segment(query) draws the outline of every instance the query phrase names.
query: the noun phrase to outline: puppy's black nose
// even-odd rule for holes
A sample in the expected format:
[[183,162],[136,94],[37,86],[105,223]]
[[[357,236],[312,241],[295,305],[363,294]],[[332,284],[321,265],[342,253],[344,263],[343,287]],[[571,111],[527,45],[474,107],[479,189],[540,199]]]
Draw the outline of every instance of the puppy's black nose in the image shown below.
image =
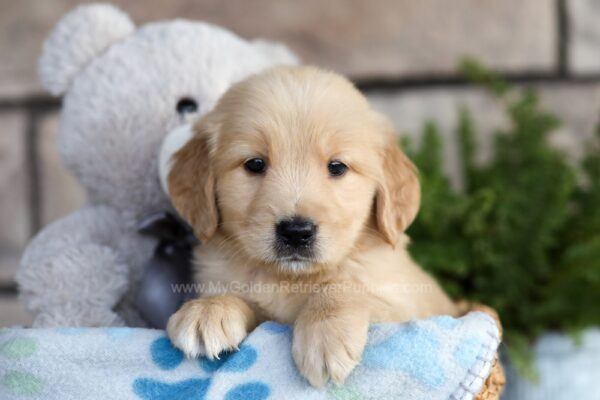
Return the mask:
[[300,217],[294,217],[290,219],[280,221],[276,226],[277,239],[282,242],[282,243],[295,248],[311,245],[314,241],[317,228],[315,224],[311,220]]

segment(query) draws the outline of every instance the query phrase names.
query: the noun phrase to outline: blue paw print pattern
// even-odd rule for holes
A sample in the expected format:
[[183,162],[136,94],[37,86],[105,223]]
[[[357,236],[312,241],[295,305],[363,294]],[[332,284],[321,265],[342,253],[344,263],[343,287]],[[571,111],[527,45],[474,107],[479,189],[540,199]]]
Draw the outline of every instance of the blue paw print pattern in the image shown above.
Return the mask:
[[252,346],[243,344],[238,351],[228,352],[224,352],[219,355],[219,359],[215,359],[211,360],[204,357],[199,360],[199,364],[202,369],[208,373],[212,373],[218,370],[222,372],[243,372],[247,370],[256,362],[257,356],[257,352]]
[[413,323],[411,323],[386,339],[366,348],[361,363],[368,368],[399,370],[411,376],[426,387],[433,389],[440,387],[445,383],[446,378],[439,359],[440,350],[440,341],[430,332]]
[[141,398],[145,400],[204,400],[210,384],[209,379],[189,379],[174,383],[167,383],[152,379],[146,378],[139,378],[134,381],[133,386],[133,391]]
[[[139,378],[134,380],[132,387],[134,393],[144,400],[203,400],[210,385],[210,379],[189,379],[171,383],[149,378]],[[150,353],[153,363],[159,368],[163,370],[172,370],[178,367],[183,361],[184,357],[181,351],[173,347],[169,339],[163,336],[153,341],[150,346]]]
[[208,373],[212,373],[218,370],[228,359],[232,353],[228,352],[220,353],[218,360],[217,358],[211,360],[205,357],[200,358],[198,362],[200,366],[204,371]]
[[106,332],[109,337],[113,339],[124,339],[129,337],[134,334],[134,329],[126,327],[112,327],[106,329]]
[[263,400],[268,398],[271,392],[270,387],[264,383],[256,381],[257,382],[250,382],[238,385],[228,391],[225,396],[225,400]]
[[[190,379],[171,383],[146,377],[136,379],[133,383],[133,392],[144,400],[149,399],[155,400],[170,399],[204,399],[211,383],[211,378],[205,379]],[[219,359],[210,360],[204,357],[198,361],[200,368],[211,375],[218,371],[222,373],[236,373],[245,372],[255,364],[258,356],[257,351],[250,345],[242,344],[238,351],[221,353]],[[173,347],[169,339],[163,336],[153,341],[150,346],[150,353],[153,363],[162,370],[175,370],[184,360],[184,356],[181,351]],[[227,392],[226,399],[231,400],[239,399],[250,400],[259,400],[266,399],[271,393],[269,386],[260,382],[251,381],[236,386]]]
[[452,317],[448,316],[437,316],[430,319],[436,324],[436,325],[443,329],[445,329],[450,330],[455,328],[461,324],[461,321]]
[[263,329],[270,333],[275,334],[287,333],[291,331],[291,327],[288,325],[282,324],[272,321],[267,321],[260,325]]
[[239,351],[232,353],[222,367],[221,370],[227,372],[243,372],[247,370],[256,362],[257,358],[257,352],[252,346],[248,345],[241,345]]
[[475,337],[471,337],[466,339],[458,345],[453,354],[454,358],[460,367],[466,370],[470,368],[475,362],[482,348],[484,343],[480,338]]
[[153,362],[161,369],[166,370],[171,370],[177,367],[182,362],[184,357],[182,352],[180,350],[173,347],[170,341],[167,337],[162,337],[157,339],[151,344],[150,351]]

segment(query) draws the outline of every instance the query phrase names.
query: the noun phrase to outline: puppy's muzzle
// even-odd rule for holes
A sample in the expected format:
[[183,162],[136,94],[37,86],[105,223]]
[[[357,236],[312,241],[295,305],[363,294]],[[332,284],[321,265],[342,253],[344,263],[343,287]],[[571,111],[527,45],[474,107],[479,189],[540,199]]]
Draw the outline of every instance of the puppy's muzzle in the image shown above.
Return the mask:
[[312,248],[316,240],[317,227],[314,222],[307,218],[295,216],[291,218],[279,221],[276,226],[276,249],[279,257],[285,257],[290,256],[309,257],[312,252]]

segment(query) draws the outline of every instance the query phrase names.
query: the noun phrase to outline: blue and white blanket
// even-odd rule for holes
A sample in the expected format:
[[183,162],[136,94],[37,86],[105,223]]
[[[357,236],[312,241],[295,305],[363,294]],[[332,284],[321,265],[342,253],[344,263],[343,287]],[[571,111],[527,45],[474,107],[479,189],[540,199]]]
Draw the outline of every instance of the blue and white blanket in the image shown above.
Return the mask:
[[12,328],[0,330],[0,399],[219,399],[232,400],[303,399],[353,400],[364,399],[471,399],[478,393],[490,371],[500,341],[498,329],[493,319],[484,313],[473,312],[461,318],[439,317],[400,324],[377,324],[371,326],[367,345],[360,364],[352,373],[343,386],[329,385],[321,389],[314,389],[298,374],[290,353],[292,336],[290,327],[272,322],[263,323],[247,337],[237,352],[222,355],[219,360],[186,360],[179,350],[173,348],[164,331],[132,328],[83,328],[37,329]]

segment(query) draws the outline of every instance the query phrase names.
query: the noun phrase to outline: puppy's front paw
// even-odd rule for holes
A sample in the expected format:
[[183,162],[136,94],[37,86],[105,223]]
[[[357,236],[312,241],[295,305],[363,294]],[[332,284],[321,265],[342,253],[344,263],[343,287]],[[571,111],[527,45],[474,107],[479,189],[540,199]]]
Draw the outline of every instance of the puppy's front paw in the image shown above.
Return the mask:
[[320,320],[316,318],[305,318],[297,322],[294,328],[293,357],[300,372],[313,386],[321,387],[330,379],[337,384],[342,384],[360,360],[367,339],[368,321],[357,318],[342,318],[330,317]]
[[237,349],[241,341],[247,336],[247,332],[254,327],[256,323],[253,311],[243,300],[232,296],[220,296],[193,300],[186,303],[174,314],[170,318],[167,325],[167,333],[175,347],[179,348],[187,357],[192,358],[204,355],[211,359],[215,358],[223,351]]

